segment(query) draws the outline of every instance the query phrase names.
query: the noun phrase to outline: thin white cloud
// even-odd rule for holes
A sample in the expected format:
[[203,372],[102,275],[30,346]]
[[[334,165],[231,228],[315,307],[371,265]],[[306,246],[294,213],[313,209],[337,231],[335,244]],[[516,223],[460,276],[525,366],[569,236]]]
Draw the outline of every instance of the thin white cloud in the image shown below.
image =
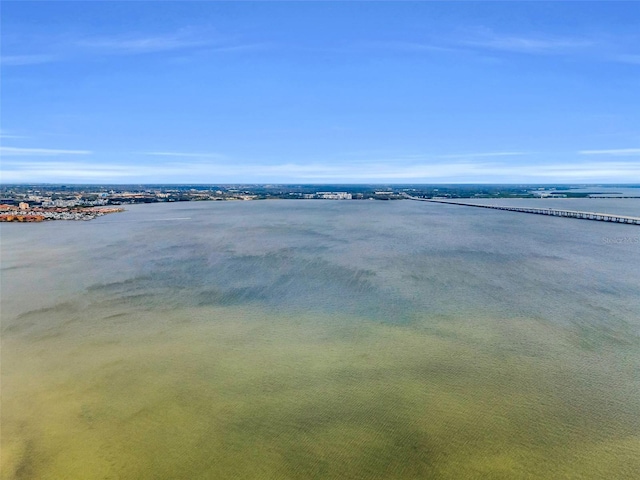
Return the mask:
[[391,159],[371,161],[364,169],[362,163],[347,164],[323,163],[303,164],[294,162],[269,165],[237,162],[176,162],[153,165],[113,164],[80,161],[25,161],[3,164],[2,182],[62,182],[69,181],[158,183],[211,182],[227,181],[240,182],[363,182],[479,182],[573,182],[580,181],[597,183],[602,182],[625,183],[631,178],[640,178],[640,161],[592,162],[583,162],[556,164],[535,164],[515,165],[496,162],[474,162],[470,161],[399,164]]
[[11,132],[6,130],[0,129],[0,139],[21,139],[28,138],[27,136],[21,135],[17,135]]
[[341,156],[348,157],[362,157],[360,161],[367,161],[374,157],[392,156],[395,160],[408,162],[421,160],[426,161],[430,161],[436,159],[458,159],[462,160],[466,159],[483,158],[522,156],[529,155],[533,152],[515,151],[476,152],[444,154],[432,154],[416,153],[396,154],[390,155],[390,152],[381,150],[364,150],[360,151],[354,151],[344,152]]
[[264,49],[270,46],[264,43],[244,42],[235,37],[223,36],[208,28],[185,28],[177,31],[157,34],[142,34],[137,32],[100,36],[61,36],[39,40],[39,45],[32,45],[33,49],[38,48],[39,53],[25,53],[7,54],[8,47],[4,49],[5,53],[0,59],[0,65],[5,66],[16,66],[33,65],[63,61],[70,61],[80,58],[111,55],[139,55],[163,52],[180,52],[194,50],[225,53],[251,51]]
[[640,155],[640,148],[626,148],[622,149],[614,149],[592,150],[587,150],[579,151],[579,154],[584,155],[598,155],[621,156],[636,156]]
[[367,48],[385,49],[410,52],[432,52],[436,53],[445,52],[458,52],[462,50],[455,47],[439,45],[431,42],[395,41],[373,41],[357,44],[356,47]]
[[47,156],[70,155],[91,155],[93,152],[86,150],[71,150],[61,149],[39,148],[30,148],[10,147],[0,146],[0,153],[3,157],[10,156]]
[[499,34],[487,29],[480,29],[468,38],[459,39],[457,43],[470,47],[519,53],[540,54],[559,54],[571,52],[593,46],[595,42],[589,39],[577,38],[558,37],[546,35],[511,35]]
[[370,164],[367,169],[349,166],[320,166],[281,165],[265,169],[257,169],[256,174],[262,176],[270,176],[275,173],[310,181],[328,180],[359,181],[365,180],[374,181],[450,181],[459,182],[483,180],[494,181],[511,181],[534,182],[538,179],[561,182],[582,180],[623,182],[631,178],[640,178],[640,162],[628,162],[610,163],[606,162],[561,164],[557,165],[508,165],[496,163],[480,163],[472,162],[421,164],[395,166],[390,162]]
[[225,52],[237,52],[260,51],[265,50],[274,47],[274,44],[265,42],[263,43],[254,43],[223,45],[218,46],[211,49],[209,51],[224,53]]
[[475,153],[457,154],[453,154],[441,155],[437,158],[479,158],[494,157],[515,156],[519,156],[528,155],[528,152],[508,151],[503,152],[485,152]]
[[494,55],[482,56],[483,53],[489,54],[512,53],[534,55],[583,55],[593,60],[640,65],[640,55],[636,53],[621,53],[632,49],[629,45],[635,46],[637,39],[631,39],[621,36],[614,38],[605,36],[595,37],[571,37],[554,35],[546,33],[521,33],[507,34],[494,31],[488,28],[471,28],[458,31],[456,35],[426,38],[418,41],[392,40],[357,44],[358,48],[375,48],[409,52],[475,54],[483,62],[496,63],[501,60]]
[[186,28],[176,32],[157,35],[147,35],[143,36],[135,34],[100,37],[91,37],[78,40],[74,43],[78,47],[89,50],[95,54],[112,54],[131,55],[192,49],[204,49],[210,52],[235,52],[250,51],[267,48],[267,44],[261,43],[239,42],[237,38],[224,37],[213,31],[207,29],[193,28]]
[[100,182],[125,179],[138,180],[145,178],[151,178],[155,175],[168,176],[181,172],[177,166],[173,168],[166,168],[154,166],[144,166],[98,163],[55,161],[28,161],[8,165],[4,164],[1,177],[3,182],[56,181],[63,181],[88,180]]
[[24,55],[9,55],[0,57],[0,65],[5,66],[14,66],[35,65],[49,63],[56,61],[59,59],[57,56],[48,54],[28,54]]
[[203,153],[185,152],[163,151],[155,151],[151,152],[142,152],[143,155],[154,156],[174,157],[195,158],[225,158],[225,155],[218,153]]
[[105,37],[84,39],[77,42],[78,46],[102,51],[106,53],[137,54],[183,49],[187,48],[205,46],[211,44],[211,40],[195,38],[179,34],[137,37]]
[[628,182],[630,178],[640,178],[640,162],[587,162],[583,163],[571,163],[544,165],[522,166],[515,167],[513,170],[523,175],[530,176],[550,177],[570,180],[573,179],[589,179],[595,181],[611,179],[615,179],[620,182]]

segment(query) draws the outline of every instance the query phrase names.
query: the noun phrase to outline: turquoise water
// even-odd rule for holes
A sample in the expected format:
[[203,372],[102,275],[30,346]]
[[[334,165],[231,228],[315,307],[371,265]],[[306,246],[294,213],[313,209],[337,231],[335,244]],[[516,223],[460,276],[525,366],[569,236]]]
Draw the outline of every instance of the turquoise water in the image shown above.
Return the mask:
[[[2,478],[636,478],[640,459],[640,242],[607,240],[640,236],[638,227],[417,202],[297,201],[221,202],[143,205],[91,221],[2,226]],[[636,208],[637,200],[628,200],[617,208]],[[585,202],[625,202],[600,199]]]

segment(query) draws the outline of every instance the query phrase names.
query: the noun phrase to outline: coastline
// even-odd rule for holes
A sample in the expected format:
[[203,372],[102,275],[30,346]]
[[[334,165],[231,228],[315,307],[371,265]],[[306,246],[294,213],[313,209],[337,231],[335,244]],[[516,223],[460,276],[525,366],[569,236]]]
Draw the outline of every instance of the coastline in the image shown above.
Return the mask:
[[60,220],[80,220],[87,221],[107,214],[123,212],[126,209],[119,207],[102,207],[74,208],[56,207],[52,208],[38,207],[22,209],[7,205],[0,205],[0,222],[8,222],[29,223]]

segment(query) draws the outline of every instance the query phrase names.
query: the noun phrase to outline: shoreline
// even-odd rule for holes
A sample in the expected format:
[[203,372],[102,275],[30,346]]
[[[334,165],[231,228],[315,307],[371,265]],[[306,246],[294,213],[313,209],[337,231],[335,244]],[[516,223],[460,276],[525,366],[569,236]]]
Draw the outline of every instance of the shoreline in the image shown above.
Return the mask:
[[119,207],[104,207],[83,209],[58,207],[54,208],[46,208],[38,207],[30,209],[16,209],[9,206],[0,206],[0,222],[37,223],[37,222],[61,220],[81,220],[88,221],[107,214],[123,212],[126,209]]

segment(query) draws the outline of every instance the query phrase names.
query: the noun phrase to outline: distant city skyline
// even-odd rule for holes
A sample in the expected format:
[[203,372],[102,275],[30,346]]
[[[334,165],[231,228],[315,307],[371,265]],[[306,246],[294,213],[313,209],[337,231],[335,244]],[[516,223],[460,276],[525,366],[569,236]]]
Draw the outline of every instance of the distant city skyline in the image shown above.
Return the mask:
[[2,27],[0,165],[2,183],[195,183],[200,184],[259,183],[640,183],[640,2],[322,2],[38,2],[5,0],[0,7]]

